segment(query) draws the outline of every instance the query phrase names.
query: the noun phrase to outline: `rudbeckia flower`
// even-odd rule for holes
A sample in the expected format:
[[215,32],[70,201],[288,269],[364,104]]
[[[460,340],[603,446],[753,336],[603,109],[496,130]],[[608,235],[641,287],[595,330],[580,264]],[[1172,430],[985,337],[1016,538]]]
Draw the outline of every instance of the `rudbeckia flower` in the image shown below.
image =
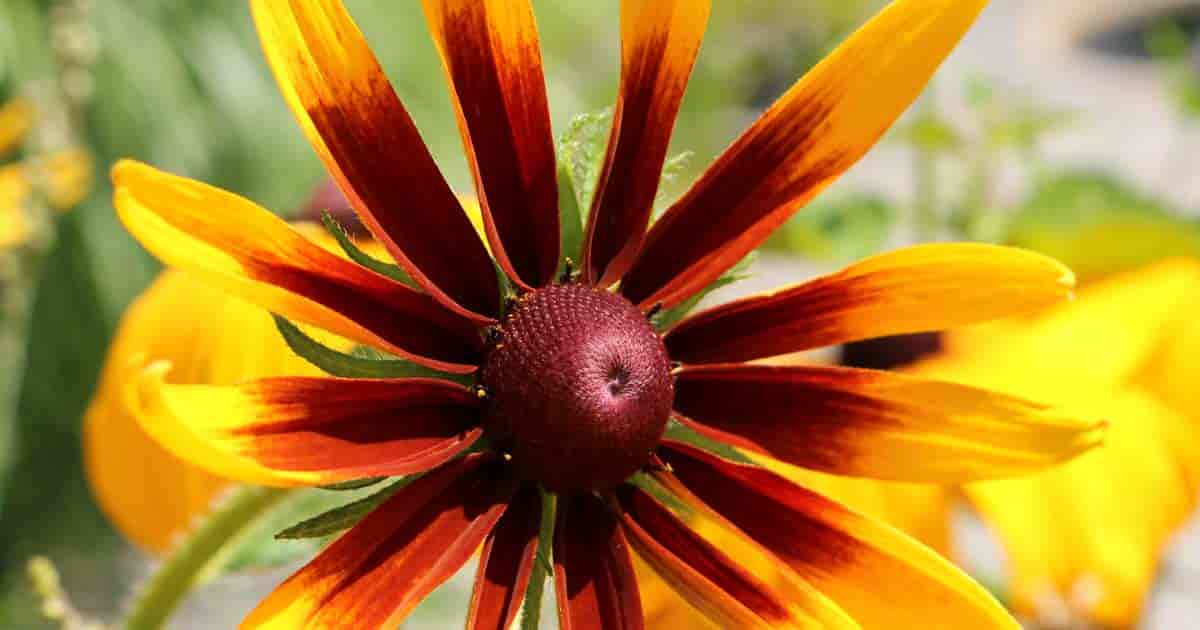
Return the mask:
[[[707,19],[707,1],[622,1],[622,75],[610,141],[583,239],[580,275],[564,274],[556,167],[536,28],[530,3],[510,0],[425,0],[424,6],[453,94],[490,248],[483,246],[351,18],[337,0],[252,2],[260,37],[288,104],[364,224],[420,289],[333,255],[247,199],[130,161],[114,167],[116,207],[128,229],[163,260],[276,313],[451,375],[472,375],[472,388],[445,378],[362,379],[301,377],[256,380],[230,387],[167,384],[165,363],[143,371],[129,396],[144,429],[178,455],[223,476],[265,485],[318,485],[382,476],[418,475],[268,596],[246,619],[244,627],[376,628],[393,625],[483,546],[468,627],[505,628],[513,620],[533,572],[545,491],[554,494],[553,569],[561,627],[638,628],[644,623],[630,550],[692,604],[725,627],[1016,627],[1005,611],[980,587],[920,543],[769,472],[663,436],[672,416],[704,436],[802,466],[847,475],[901,480],[954,482],[1019,475],[1060,461],[1096,445],[1100,427],[1007,395],[884,372],[812,367],[773,367],[744,362],[855,339],[952,326],[1036,308],[1068,296],[1073,280],[1066,268],[1040,255],[984,245],[932,245],[881,255],[829,276],[703,312],[660,335],[647,316],[683,304],[757,247],[774,229],[859,159],[906,108],[986,3],[978,0],[901,0],[889,6],[781,98],[651,227],[649,218],[671,130]],[[732,532],[789,578],[785,588],[772,587],[699,535],[675,511],[680,505]],[[505,300],[496,266],[518,293]]]
[[1192,364],[1200,349],[1200,327],[1192,316],[1200,306],[1200,263],[1180,259],[1112,277],[1081,291],[1078,300],[1031,319],[1006,320],[950,334],[944,355],[915,365],[909,372],[922,377],[939,378],[1011,392],[1058,405],[1073,414],[1103,413],[1112,422],[1104,445],[1066,465],[1025,478],[966,485],[966,496],[996,534],[1007,559],[1013,608],[1032,619],[1094,624],[1106,628],[1134,628],[1158,576],[1159,562],[1171,538],[1195,512],[1200,474],[1200,411],[1195,398],[1198,379]]

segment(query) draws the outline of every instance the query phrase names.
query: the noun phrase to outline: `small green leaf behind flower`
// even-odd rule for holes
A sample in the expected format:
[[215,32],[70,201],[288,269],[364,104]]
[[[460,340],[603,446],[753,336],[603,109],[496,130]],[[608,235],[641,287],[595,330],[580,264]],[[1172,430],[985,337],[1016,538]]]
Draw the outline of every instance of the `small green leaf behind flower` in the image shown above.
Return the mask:
[[[373,510],[405,486],[412,482],[417,476],[409,476],[393,482],[382,489],[353,501],[330,508],[326,506],[325,511],[279,530],[272,536],[278,540],[323,539],[351,528]],[[345,495],[338,496],[344,500]],[[312,514],[315,510],[307,513]]]
[[651,323],[658,331],[666,331],[687,316],[708,295],[717,290],[748,278],[752,275],[750,270],[758,256],[756,252],[751,252],[737,264],[703,289],[675,307],[663,310],[652,316]]
[[280,316],[273,315],[277,327],[289,347],[296,354],[321,370],[333,376],[349,378],[437,378],[469,385],[473,382],[472,377],[447,373],[425,367],[403,359],[387,358],[373,348],[359,347],[351,354],[343,353],[322,344],[305,333],[295,324]]
[[353,241],[344,228],[327,212],[322,212],[321,221],[327,231],[332,235],[339,245],[351,260],[370,270],[390,278],[415,289],[420,288],[406,271],[397,265],[379,260],[362,251]]

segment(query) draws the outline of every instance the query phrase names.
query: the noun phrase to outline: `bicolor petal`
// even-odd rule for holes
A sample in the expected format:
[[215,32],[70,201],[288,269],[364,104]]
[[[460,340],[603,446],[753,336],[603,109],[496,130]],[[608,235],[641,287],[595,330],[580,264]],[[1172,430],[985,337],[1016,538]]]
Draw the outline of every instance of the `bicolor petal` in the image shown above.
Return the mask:
[[1072,293],[1075,278],[1067,268],[1053,259],[1025,250],[990,245],[965,243],[920,245],[876,256],[835,273],[791,287],[721,305],[684,320],[667,334],[664,341],[674,359],[687,363],[713,363],[745,361],[870,338],[946,329],[1005,316],[1021,314],[1066,300]]
[[537,30],[530,0],[423,0],[426,15],[450,84],[469,163],[471,167],[493,255],[512,280],[528,288],[550,283],[559,265],[559,220],[556,161]]
[[710,620],[725,628],[799,628],[854,629],[859,627],[827,599],[814,592],[810,601],[791,601],[743,568],[738,563],[697,534],[657,501],[639,488],[626,486],[618,490],[622,527],[638,555],[667,583]]
[[499,289],[491,260],[365,40],[340,0],[253,0],[252,7],[260,38],[283,94],[309,140],[363,222],[395,259],[431,296],[451,310],[480,323],[489,323],[499,310]]
[[467,630],[508,630],[517,615],[529,584],[537,550],[542,507],[540,494],[535,486],[527,485],[514,496],[507,510],[485,543],[481,555],[466,625]]
[[651,229],[639,257],[622,282],[622,293],[645,308],[675,306],[715,280],[759,245],[788,218],[857,162],[912,103],[939,65],[961,39],[985,5],[987,0],[898,0],[892,3],[813,69],[758,119]]
[[477,398],[461,385],[435,379],[346,379],[315,377],[282,377],[257,380],[235,386],[172,385],[162,382],[169,365],[160,362],[145,370],[130,386],[129,399],[142,427],[177,456],[223,477],[267,485],[318,485],[371,477],[411,474],[427,470],[448,461],[469,447],[480,435]]
[[395,628],[420,601],[464,565],[501,518],[517,484],[504,476],[502,468],[485,463],[480,456],[471,456],[440,467],[403,488],[276,589],[240,624],[243,629],[291,630],[295,628]]
[[811,366],[716,365],[687,367],[676,373],[675,411],[681,421],[709,437],[803,467],[846,475],[890,480],[949,484],[977,480],[1017,476],[1061,462],[1100,444],[1106,423],[1079,420],[1046,406],[1003,394],[952,383],[926,380],[892,372]]
[[[87,479],[99,506],[120,532],[144,549],[158,553],[168,552],[177,536],[195,523],[197,516],[208,511],[216,494],[231,483],[173,455],[143,431],[133,410],[124,403],[128,379],[139,375],[129,367],[140,356],[173,362],[172,382],[228,385],[266,376],[291,375],[320,376],[320,371],[293,353],[278,334],[270,313],[209,286],[179,270],[166,270],[128,307],[113,338],[101,377],[84,417],[83,453]],[[330,345],[348,350],[349,342],[328,338]]]
[[560,499],[554,538],[554,578],[558,601],[559,627],[563,630],[640,630],[645,626],[640,597],[627,543],[614,514],[597,498],[590,494]]
[[607,286],[621,277],[636,257],[649,222],[676,118],[705,30],[711,7],[710,0],[623,0],[621,4],[621,78],[607,151],[590,212],[583,252],[583,268],[589,280]]
[[389,351],[433,368],[462,373],[475,370],[482,344],[471,321],[445,310],[432,298],[357,265],[308,240],[288,224],[244,198],[192,180],[171,175],[136,162],[122,161],[113,168],[116,208],[127,229],[164,262],[197,274],[231,293],[274,312]]
[[1020,626],[985,589],[939,555],[887,525],[868,519],[764,469],[730,462],[685,444],[670,441],[660,448],[660,456],[673,472],[659,471],[655,477],[672,490],[700,504],[709,515],[730,524],[771,552],[819,590],[829,596],[865,628],[922,628],[931,627],[1018,630]]

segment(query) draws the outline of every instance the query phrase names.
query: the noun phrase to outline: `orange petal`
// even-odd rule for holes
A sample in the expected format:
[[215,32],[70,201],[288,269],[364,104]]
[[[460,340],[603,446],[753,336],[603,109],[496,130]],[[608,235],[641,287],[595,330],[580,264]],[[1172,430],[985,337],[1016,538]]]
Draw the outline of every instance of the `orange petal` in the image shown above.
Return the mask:
[[1019,314],[1066,300],[1071,294],[1075,279],[1067,268],[1046,256],[1014,248],[965,243],[921,245],[875,256],[836,273],[773,292],[728,303],[686,319],[668,333],[665,342],[673,358],[686,363],[712,363],[745,361],[864,339],[908,333],[947,329],[995,318]]
[[620,85],[606,157],[593,200],[583,252],[583,267],[590,280],[605,286],[619,279],[634,261],[650,218],[677,114],[705,30],[711,7],[711,0],[623,0],[621,4],[622,66]]
[[560,501],[554,539],[555,584],[557,593],[559,626],[562,630],[642,630],[644,622],[637,582],[625,538],[612,512],[595,496],[583,495]]
[[724,628],[855,628],[849,619],[839,622],[836,608],[831,621],[811,616],[743,568],[738,563],[693,531],[657,501],[638,488],[627,486],[619,490],[622,528],[641,558],[664,580],[701,613]]
[[[121,533],[144,549],[158,553],[168,552],[176,536],[194,524],[196,517],[210,509],[214,495],[231,482],[176,458],[142,430],[134,413],[123,401],[132,362],[140,355],[175,363],[171,376],[175,382],[227,385],[265,376],[292,375],[320,375],[319,370],[293,353],[280,336],[269,313],[207,285],[178,270],[167,270],[131,305],[122,318],[109,349],[102,375],[85,415],[83,449],[88,482],[100,507]],[[332,345],[348,350],[350,342],[330,339]]]
[[541,496],[534,486],[525,486],[511,501],[508,509],[484,544],[477,573],[466,628],[470,630],[508,630],[519,611],[529,583],[537,549],[541,517]]
[[443,309],[436,301],[399,283],[354,264],[308,240],[288,224],[248,200],[192,180],[168,174],[136,162],[122,161],[113,168],[116,208],[127,229],[163,261],[201,276],[204,280],[274,312],[389,351],[434,368],[463,373],[473,371],[478,362],[481,343],[472,323]]
[[537,30],[529,0],[423,0],[426,15],[452,90],[468,160],[472,169],[491,248],[502,268],[516,282],[526,287],[540,286],[551,281],[559,264],[559,215],[555,156]]
[[170,385],[163,382],[166,365],[161,363],[146,370],[131,386],[130,399],[142,428],[177,456],[220,476],[268,485],[317,485],[362,478],[419,473],[444,463],[466,449],[479,437],[478,399],[461,385],[435,379],[344,379],[313,377],[284,377],[263,379],[236,386]]
[[860,159],[913,101],[986,4],[986,0],[896,0],[811,71],[755,122],[653,227],[638,258],[621,285],[625,296],[647,308],[654,305],[674,306],[712,282],[763,242],[774,230]]
[[861,516],[764,469],[730,462],[685,444],[668,441],[659,453],[674,473],[658,472],[655,477],[673,491],[699,502],[710,515],[729,523],[766,548],[810,583],[831,598],[865,628],[999,628],[1018,630],[1019,626],[988,592],[939,555],[889,526]]
[[683,422],[705,435],[803,467],[840,474],[889,480],[948,484],[1023,475],[1063,461],[1100,444],[1104,433],[1104,422],[1086,422],[1062,414],[1049,407],[999,393],[883,371],[811,366],[718,365],[686,368],[676,373],[675,411]]
[[499,289],[490,258],[359,30],[339,0],[253,0],[252,8],[262,44],[284,95],[310,141],[364,223],[401,266],[436,300],[463,316],[485,324],[499,312]]
[[424,597],[455,573],[469,559],[501,517],[516,487],[496,464],[482,464],[480,456],[472,456],[443,466],[406,486],[281,585],[244,620],[240,628],[291,630],[297,628],[395,628]]

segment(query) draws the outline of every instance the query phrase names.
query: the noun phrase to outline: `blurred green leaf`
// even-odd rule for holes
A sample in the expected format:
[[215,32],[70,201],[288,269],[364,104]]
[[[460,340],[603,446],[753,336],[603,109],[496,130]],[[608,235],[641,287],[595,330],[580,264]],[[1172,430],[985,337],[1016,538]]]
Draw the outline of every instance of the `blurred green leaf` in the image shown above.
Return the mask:
[[321,489],[333,491],[342,491],[357,490],[375,485],[383,481],[386,477],[373,477],[324,485],[320,486]]
[[1200,224],[1184,218],[1168,205],[1138,192],[1107,175],[1083,172],[1058,175],[1043,182],[1013,217],[1008,227],[1005,242],[1038,251],[1057,258],[1073,269],[1081,279],[1095,278],[1175,256],[1200,256]]
[[767,245],[802,254],[811,258],[835,261],[855,260],[879,251],[890,235],[899,215],[898,210],[885,200],[873,196],[855,195],[838,200],[816,204],[800,212],[787,223]]
[[955,127],[947,120],[935,114],[925,113],[895,130],[893,137],[916,149],[936,153],[947,153],[959,151],[964,146],[965,142]]

